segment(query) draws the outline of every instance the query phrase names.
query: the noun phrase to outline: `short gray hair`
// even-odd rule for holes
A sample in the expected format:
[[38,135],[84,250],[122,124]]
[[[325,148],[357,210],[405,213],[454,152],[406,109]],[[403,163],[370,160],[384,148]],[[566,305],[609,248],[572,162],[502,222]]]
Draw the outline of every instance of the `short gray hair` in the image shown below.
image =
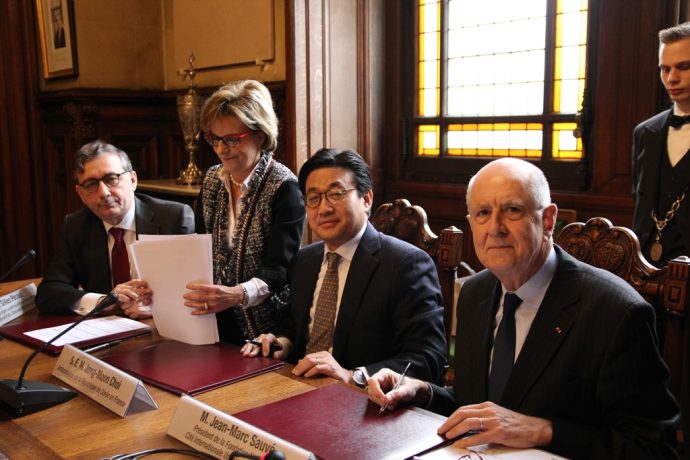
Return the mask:
[[277,148],[278,122],[270,92],[262,83],[254,80],[241,80],[224,85],[214,92],[206,101],[201,112],[201,127],[204,132],[209,132],[211,124],[224,116],[231,115],[237,116],[249,129],[265,133],[265,139],[262,145],[262,149],[272,152]]
[[90,161],[95,159],[103,155],[110,154],[115,155],[120,159],[122,166],[125,171],[132,171],[133,169],[130,159],[126,153],[113,145],[105,142],[101,138],[84,145],[76,152],[75,157],[74,177],[78,182],[78,175],[83,174],[85,170],[85,164]]

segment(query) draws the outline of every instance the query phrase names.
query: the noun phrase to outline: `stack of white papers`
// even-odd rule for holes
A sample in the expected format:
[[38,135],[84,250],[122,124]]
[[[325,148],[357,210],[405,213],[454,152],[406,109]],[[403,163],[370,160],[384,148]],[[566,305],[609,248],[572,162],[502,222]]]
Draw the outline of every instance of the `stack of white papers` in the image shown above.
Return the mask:
[[[134,330],[145,329],[150,329],[148,325],[130,319],[114,316],[85,320],[73,329],[52,343],[53,346],[58,346],[96,339]],[[39,340],[43,342],[47,342],[69,327],[74,323],[63,324],[63,325],[34,330],[23,333],[28,336]]]
[[147,281],[153,292],[153,302],[151,309],[156,328],[162,336],[190,344],[199,345],[216,343],[219,339],[215,314],[199,315],[191,315],[192,309],[185,306],[183,296],[189,290],[185,287],[190,281],[213,285],[211,234],[191,235],[140,235],[139,240],[130,246],[133,260],[140,278]]

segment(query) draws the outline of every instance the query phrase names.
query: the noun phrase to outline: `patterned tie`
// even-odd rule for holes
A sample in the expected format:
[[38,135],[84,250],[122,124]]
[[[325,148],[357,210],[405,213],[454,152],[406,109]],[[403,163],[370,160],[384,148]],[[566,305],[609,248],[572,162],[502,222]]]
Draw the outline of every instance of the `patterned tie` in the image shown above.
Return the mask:
[[327,263],[328,265],[318,297],[313,325],[306,351],[307,353],[311,353],[319,351],[328,350],[332,345],[338,290],[338,264],[341,256],[334,252],[327,253]]
[[503,317],[499,326],[494,343],[493,361],[489,378],[489,400],[495,403],[499,404],[501,400],[507,381],[512,371],[515,358],[515,344],[516,340],[515,319],[515,312],[522,301],[516,294],[510,293],[505,294],[503,309]]
[[129,281],[131,279],[130,274],[130,265],[128,257],[126,245],[123,238],[125,230],[121,228],[111,227],[109,233],[114,237],[114,243],[111,254],[112,275],[113,279],[113,286]]

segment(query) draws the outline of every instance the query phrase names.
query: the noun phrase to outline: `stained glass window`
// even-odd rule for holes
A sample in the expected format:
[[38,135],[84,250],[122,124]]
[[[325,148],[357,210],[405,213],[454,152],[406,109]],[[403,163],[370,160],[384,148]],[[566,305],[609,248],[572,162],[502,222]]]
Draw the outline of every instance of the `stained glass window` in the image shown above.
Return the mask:
[[428,157],[495,157],[508,156],[576,160],[583,159],[582,141],[573,134],[576,130],[575,116],[581,109],[585,84],[588,13],[588,0],[418,0],[417,71],[417,100],[416,119],[417,155]]

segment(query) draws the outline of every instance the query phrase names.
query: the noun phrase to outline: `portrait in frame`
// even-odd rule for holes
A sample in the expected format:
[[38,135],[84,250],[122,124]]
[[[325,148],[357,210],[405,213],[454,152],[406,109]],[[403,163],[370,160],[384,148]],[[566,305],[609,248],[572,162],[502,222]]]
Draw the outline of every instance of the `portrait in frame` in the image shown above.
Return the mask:
[[43,66],[43,75],[45,79],[72,77],[78,76],[78,70],[76,36],[74,23],[74,7],[73,0],[35,0],[37,9],[37,15],[41,53]]

